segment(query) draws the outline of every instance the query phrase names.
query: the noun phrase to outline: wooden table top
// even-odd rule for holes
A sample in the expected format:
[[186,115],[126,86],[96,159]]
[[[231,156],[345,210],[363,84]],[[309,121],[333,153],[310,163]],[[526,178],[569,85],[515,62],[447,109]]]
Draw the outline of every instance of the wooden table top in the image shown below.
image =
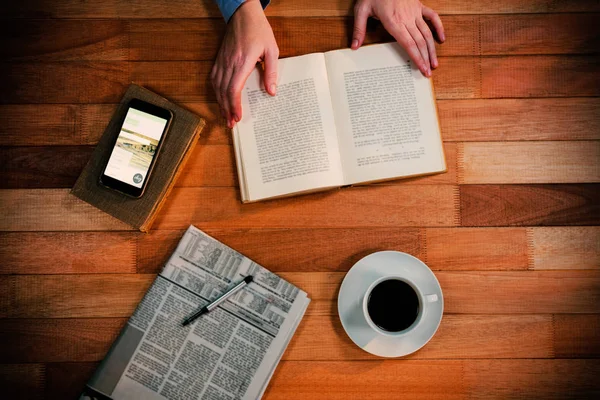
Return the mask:
[[[433,75],[449,172],[441,175],[247,205],[240,205],[230,135],[218,113],[208,76],[225,26],[212,0],[136,1],[23,0],[2,6],[0,30],[0,377],[1,395],[11,399],[75,399],[188,225],[195,225],[306,290],[313,300],[270,385],[264,399],[537,398],[584,398],[600,391],[600,50],[600,1],[434,0],[425,3],[440,12],[447,32],[447,43],[439,47],[440,67]],[[71,196],[68,191],[88,159],[121,95],[130,81],[146,86],[203,115],[209,124],[150,235],[139,233]],[[345,272],[362,256],[383,249],[405,251],[425,261],[437,275],[445,295],[445,312],[439,331],[425,348],[403,359],[383,360],[358,349],[344,333],[336,312],[336,295]],[[345,0],[273,0],[267,11],[283,57],[347,47],[352,27],[352,2]],[[368,42],[389,41],[381,26],[368,33]]]

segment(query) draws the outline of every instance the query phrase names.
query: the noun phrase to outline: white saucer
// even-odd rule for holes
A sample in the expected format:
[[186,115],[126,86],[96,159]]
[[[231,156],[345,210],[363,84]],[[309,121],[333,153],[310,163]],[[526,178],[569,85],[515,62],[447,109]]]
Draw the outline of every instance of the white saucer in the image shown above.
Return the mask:
[[[430,269],[420,260],[408,254],[394,251],[381,251],[369,255],[361,259],[349,270],[342,283],[338,298],[338,312],[344,329],[353,342],[362,349],[372,354],[383,357],[401,357],[417,351],[431,339],[439,327],[443,312],[443,300],[442,291],[437,279]],[[425,294],[436,294],[440,300],[429,304],[420,321],[416,326],[405,334],[394,336],[385,335],[376,331],[368,324],[363,312],[363,298],[369,286],[375,281],[383,276],[393,276],[404,277],[412,282]]]

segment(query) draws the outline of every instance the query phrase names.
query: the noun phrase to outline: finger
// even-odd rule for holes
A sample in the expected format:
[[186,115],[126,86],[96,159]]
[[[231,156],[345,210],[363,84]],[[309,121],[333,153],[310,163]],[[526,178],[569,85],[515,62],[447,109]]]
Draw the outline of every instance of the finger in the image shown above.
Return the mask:
[[221,94],[220,86],[222,78],[222,70],[216,62],[211,73],[213,89],[219,105],[220,112],[223,118],[227,118],[226,117],[223,104],[223,100]]
[[234,122],[239,122],[242,117],[241,96],[241,92],[248,77],[256,66],[256,62],[246,62],[240,67],[236,68],[232,76],[227,89],[227,101],[233,116]]
[[425,39],[427,45],[429,56],[430,61],[433,68],[438,68],[438,62],[436,53],[435,44],[433,37],[428,25],[421,19],[417,19],[417,27]]
[[226,116],[227,124],[229,128],[233,128],[235,118],[234,118],[229,99],[229,88],[232,77],[235,72],[235,66],[229,66],[223,73],[220,87],[220,91],[223,102],[223,106]]
[[382,20],[384,27],[405,50],[413,61],[423,74],[425,74],[427,70],[427,66],[424,61],[418,49],[417,45],[409,33],[404,25],[397,25],[393,23],[388,19]]
[[441,19],[437,13],[429,7],[423,6],[422,12],[424,17],[432,23],[434,27],[440,42],[441,43],[445,41],[445,34],[443,25]]
[[279,50],[275,49],[270,51],[266,51],[265,56],[264,84],[265,88],[269,94],[273,96],[276,94],[277,80],[278,56],[278,51]]
[[413,39],[417,45],[420,53],[424,61],[426,66],[426,70],[424,74],[426,76],[431,76],[431,66],[429,58],[429,54],[426,41],[419,29],[414,25],[408,25],[407,28]]
[[354,11],[355,17],[354,23],[353,38],[352,42],[351,47],[354,50],[358,49],[363,43],[365,38],[366,30],[367,20],[369,16],[369,9],[367,5],[357,1]]

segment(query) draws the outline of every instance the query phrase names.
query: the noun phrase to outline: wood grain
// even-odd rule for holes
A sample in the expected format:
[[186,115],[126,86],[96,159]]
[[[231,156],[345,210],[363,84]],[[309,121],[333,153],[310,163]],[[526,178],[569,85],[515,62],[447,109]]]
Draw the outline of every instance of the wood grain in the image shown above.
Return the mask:
[[43,395],[45,375],[45,369],[43,365],[37,364],[0,364],[0,385],[3,389],[3,396],[12,399],[23,399],[34,400],[44,398]]
[[[154,225],[154,229],[185,229],[192,223],[201,228],[288,228],[349,227],[450,226],[456,225],[458,213],[455,203],[457,192],[456,187],[448,185],[373,185],[369,187],[348,188],[309,195],[252,204],[241,204],[238,191],[231,188],[175,188],[165,206],[160,212]],[[127,230],[134,229],[70,195],[66,189],[7,189],[0,191],[0,207],[11,211],[0,216],[0,231]],[[355,211],[363,210],[366,205],[371,210],[369,214]],[[303,217],[291,219],[290,215]],[[401,203],[392,199],[402,199]]]
[[[600,271],[470,271],[438,271],[436,275],[441,285],[445,299],[445,312],[452,314],[487,314],[600,313]],[[129,316],[155,278],[154,274],[87,274],[83,275],[0,275],[0,288],[6,288],[5,306],[0,311],[0,318],[76,318],[121,317]],[[313,300],[306,313],[313,315],[337,315],[336,301],[338,288],[345,274],[340,272],[280,272],[282,277],[305,290]]]
[[[600,98],[556,98],[552,99],[500,99],[438,100],[438,108],[444,141],[451,141],[586,140],[600,140]],[[0,128],[0,145],[9,146],[96,145],[115,108],[114,104],[64,105],[40,105],[0,105],[0,116],[5,122]],[[183,103],[184,107],[202,116],[208,122],[199,140],[200,145],[215,144],[231,144],[230,132],[225,126],[215,103]]]
[[263,399],[267,400],[282,399],[317,399],[340,400],[365,398],[365,387],[369,388],[367,399],[389,399],[391,394],[405,393],[416,399],[461,399],[465,393],[462,377],[462,361],[427,361],[379,360],[364,362],[299,362],[285,361],[280,364]]
[[[71,60],[128,61],[172,61],[176,60],[211,61],[215,59],[226,26],[222,18],[208,19],[110,19],[98,20],[72,19],[28,20],[12,21],[0,27],[0,59],[15,61],[67,61]],[[538,14],[534,15],[500,15],[488,16],[450,15],[443,18],[444,27],[448,41],[436,48],[439,56],[495,55],[518,54],[579,54],[594,53],[598,51],[597,42],[600,38],[600,30],[595,22],[600,16],[596,14]],[[316,52],[324,52],[348,47],[351,40],[354,17],[303,18],[295,17],[271,17],[269,21],[280,49],[281,58]],[[365,44],[377,43],[395,40],[385,30],[381,23],[369,24]],[[319,35],[305,36],[307,32],[319,31]]]
[[40,231],[93,230],[134,230],[131,227],[71,195],[67,189],[32,189],[28,190],[10,189],[0,190],[0,208],[8,211],[0,215],[0,231]]
[[426,234],[425,261],[430,268],[436,270],[526,270],[528,266],[528,256],[527,233],[524,228],[426,228]]
[[[513,228],[395,228],[255,229],[205,229],[206,233],[233,248],[274,272],[294,271],[301,267],[304,272],[344,272],[365,255],[382,250],[395,250],[409,253],[425,261],[432,270],[449,271],[524,270],[528,269],[543,270],[598,269],[600,264],[599,227],[517,227]],[[15,274],[154,273],[158,273],[182,236],[184,230],[154,230],[147,234],[133,232],[20,232],[0,233],[0,257],[3,261],[0,273]],[[328,246],[315,246],[315,243],[336,243],[334,251]],[[53,251],[53,257],[46,256]]]
[[0,173],[4,177],[0,183],[0,188],[57,188],[73,186],[79,175],[89,160],[93,150],[91,146],[53,146],[49,147],[0,147]]
[[[126,318],[93,318],[89,319],[73,318],[42,319],[38,318],[21,320],[17,319],[0,319],[0,338],[11,342],[12,346],[3,346],[0,350],[0,362],[9,363],[62,362],[101,361],[104,357],[126,322]],[[32,348],[37,350],[34,352],[27,351]]]
[[[206,229],[206,233],[240,252],[266,268],[274,272],[302,270],[307,272],[330,271],[346,271],[361,258],[373,252],[383,250],[396,250],[406,252],[417,257],[423,257],[422,238],[422,230],[415,228],[400,228],[304,229],[250,229]],[[182,236],[184,231],[152,231],[149,235],[139,235],[139,241],[137,271],[141,273],[158,273]],[[328,243],[336,243],[335,248],[325,245]]]
[[78,233],[64,232],[12,233],[0,233],[0,274],[62,274],[75,273],[79,274],[88,273],[136,273],[137,249],[136,242],[138,233],[112,232],[82,232]]
[[554,322],[554,350],[556,358],[600,358],[600,315],[595,314],[589,315],[555,315],[553,320]]
[[560,142],[503,142],[468,143],[459,144],[458,175],[459,183],[472,184],[484,183],[489,184],[538,183],[579,183],[600,182],[600,141]]
[[109,316],[114,317],[129,317],[155,278],[155,275],[131,274],[90,274],[86,275],[0,275],[0,281],[10,288],[7,295],[10,306],[0,310],[0,318],[50,318],[59,317],[64,318]]
[[[72,0],[60,0],[49,3],[42,0],[28,0],[11,4],[3,10],[6,18],[116,18],[183,18],[222,17],[216,5],[210,1],[180,0],[177,7],[173,7],[171,3],[165,0],[153,2],[149,4],[141,0],[130,1],[124,0],[109,0],[101,2],[84,3]],[[465,0],[431,0],[426,4],[441,14],[496,14],[574,12],[600,11],[600,6],[593,0],[579,0],[564,2],[557,2],[550,0],[525,1],[521,0],[504,0],[500,2],[476,2]],[[304,17],[337,16],[353,16],[352,2],[332,0],[318,1],[307,1],[281,0],[270,5],[266,10],[267,16]]]
[[[107,61],[68,62],[54,62],[0,63],[0,73],[6,78],[0,82],[0,104],[27,103],[113,103],[119,100],[127,84],[133,81],[177,102],[197,102],[216,101],[209,79],[212,61],[172,61],[150,62]],[[555,97],[600,96],[600,85],[596,76],[599,56],[504,56],[500,57],[440,57],[440,65],[433,77],[438,99],[496,98],[501,97]]]
[[[182,229],[191,224],[204,228],[278,228],[367,227],[430,226],[456,226],[457,210],[455,206],[456,188],[448,185],[394,185],[388,186],[372,185],[368,187],[355,187],[290,198],[250,204],[240,204],[238,191],[227,188],[175,188],[170,196],[170,200],[161,211],[154,225],[155,229]],[[369,209],[369,213],[364,213],[365,207]]]
[[460,185],[461,226],[544,225],[600,225],[600,208],[599,186],[595,184],[561,185]]
[[600,227],[541,227],[530,229],[528,233],[530,238],[530,251],[533,268],[537,270],[552,269],[596,269],[600,268]]
[[513,97],[554,97],[577,96],[600,96],[600,77],[595,73],[600,67],[600,57],[572,56],[519,56],[488,58],[481,58],[481,97],[486,98]]
[[600,392],[597,377],[600,372],[600,360],[482,360],[465,362],[463,371],[465,384],[469,389],[469,399],[520,399],[524,398],[533,399],[588,399],[595,398]]
[[[404,359],[519,358],[550,358],[554,357],[553,342],[553,320],[551,315],[454,315],[444,315],[440,328],[430,343],[424,348]],[[110,346],[126,322],[124,318],[73,318],[55,319],[18,319],[0,320],[0,338],[15,344],[0,350],[0,362],[6,363],[65,362],[99,361],[103,359]],[[310,361],[379,360],[381,359],[363,351],[352,342],[345,333],[337,315],[307,315],[283,356],[283,360]],[[593,322],[588,315],[579,322]],[[590,347],[584,342],[578,342],[581,348]],[[28,352],[27,348],[36,348],[37,352]],[[585,334],[575,340],[586,340]],[[565,337],[561,336],[559,340],[564,341]]]
[[441,100],[437,102],[441,129],[445,141],[508,141],[531,140],[583,140],[600,139],[600,98],[541,98],[539,99],[486,99],[464,100]]

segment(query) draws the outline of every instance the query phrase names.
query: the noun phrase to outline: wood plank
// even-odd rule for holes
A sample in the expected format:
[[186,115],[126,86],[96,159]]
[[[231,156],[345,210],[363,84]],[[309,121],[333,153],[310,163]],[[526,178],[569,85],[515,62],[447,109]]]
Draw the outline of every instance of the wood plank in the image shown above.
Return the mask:
[[523,56],[482,58],[480,67],[481,73],[481,97],[486,98],[519,97],[548,97],[587,96],[600,96],[600,78],[597,73],[600,67],[600,56],[570,56]]
[[135,274],[89,274],[85,275],[8,275],[0,276],[0,281],[8,282],[10,286],[9,308],[0,310],[0,318],[65,318],[106,316],[117,317],[129,317],[155,278],[155,275]]
[[0,182],[0,188],[51,188],[72,187],[83,169],[89,160],[94,148],[90,146],[47,146],[45,147],[0,147],[0,172],[3,178]]
[[[216,100],[212,88],[208,83],[212,61],[173,61],[151,62],[103,61],[82,61],[84,62],[10,63],[0,63],[0,73],[6,78],[0,82],[0,104],[21,103],[113,103],[119,100],[127,84],[132,81],[145,86],[176,101],[203,102]],[[600,56],[505,56],[500,57],[441,57],[439,67],[433,77],[438,99],[494,98],[499,97],[553,97],[600,96],[600,85],[594,72],[598,69]]]
[[[544,269],[598,269],[600,264],[599,227],[521,227],[515,228],[398,228],[256,229],[204,229],[207,233],[274,272],[294,271],[301,267],[302,272],[345,272],[364,255],[383,250],[395,250],[409,253],[423,260],[432,270],[450,271],[465,270],[474,271]],[[0,268],[0,273],[28,274],[141,273],[158,273],[183,235],[184,230],[152,230],[148,235],[135,232],[22,232],[0,233],[0,257],[5,262]],[[53,258],[47,258],[48,249],[53,249]],[[315,243],[327,244],[315,247]]]
[[[552,335],[552,319],[550,315],[468,315],[456,315],[448,314],[443,317],[440,327],[430,342],[420,350],[402,359],[438,359],[493,358],[553,358]],[[381,358],[367,353],[354,344],[346,334],[337,315],[326,316],[312,315],[305,317],[284,355],[284,360],[309,361],[381,360]]]
[[527,232],[525,228],[426,228],[425,233],[426,243],[424,260],[431,269],[437,270],[528,270],[528,251]]
[[31,189],[25,190],[13,189],[0,190],[0,209],[9,210],[0,216],[0,231],[60,231],[93,230],[133,230],[133,228],[71,195],[68,189]]
[[[215,229],[204,230],[210,235],[248,257],[273,272],[292,271],[300,269],[305,272],[320,271],[346,271],[361,258],[373,252],[383,250],[394,250],[406,252],[417,257],[422,257],[422,230],[417,228],[375,228],[329,229]],[[137,267],[139,273],[158,273],[182,236],[184,231],[153,231],[149,234],[139,236],[138,260]]]
[[466,226],[546,225],[600,225],[600,187],[596,184],[558,184],[554,185],[460,185],[461,225]]
[[[97,61],[89,62],[82,62],[26,63],[6,63],[0,64],[0,74],[5,77],[0,83],[0,103],[101,103],[118,102],[125,91],[127,84],[140,76],[129,72],[133,65],[128,62],[101,62]],[[149,75],[161,80],[162,75]],[[165,77],[162,83],[167,83],[170,77]],[[144,66],[138,66],[144,75]],[[179,74],[184,66],[179,64]],[[160,73],[157,71],[146,71],[146,73]]]
[[554,315],[554,353],[557,358],[600,358],[600,315],[596,314],[582,315]]
[[[437,271],[436,275],[444,292],[446,312],[450,314],[503,314],[600,313],[600,271],[471,271]],[[5,306],[0,311],[0,318],[77,318],[122,317],[130,316],[154,279],[154,274],[88,274],[84,275],[0,275],[0,288],[5,287],[8,294],[3,300]],[[280,276],[307,291],[312,300],[307,313],[313,315],[337,315],[337,292],[345,273],[339,272],[280,272]]]
[[[551,315],[445,315],[437,333],[426,347],[405,359],[453,359],[476,358],[553,358],[553,327]],[[126,322],[124,318],[57,318],[53,319],[16,319],[0,320],[0,337],[11,344],[0,351],[0,362],[8,363],[27,362],[66,362],[99,361],[103,359],[110,346]],[[308,361],[339,361],[381,359],[359,349],[346,335],[337,315],[308,315],[302,322],[289,347],[284,354],[283,360]],[[29,352],[30,348],[36,348],[36,352]]]
[[100,361],[104,358],[110,347],[127,321],[125,318],[91,318],[87,319],[75,318],[65,318],[43,319],[38,318],[34,319],[0,319],[0,337],[5,340],[6,345],[0,351],[0,360],[4,363],[24,362],[28,363],[45,362],[67,362]]
[[545,99],[487,99],[465,100],[441,100],[437,102],[441,129],[445,141],[507,141],[530,140],[595,140],[600,139],[600,98],[547,98]]
[[[155,229],[183,229],[192,224],[202,228],[275,228],[372,227],[425,226],[450,226],[457,225],[458,203],[456,187],[447,185],[372,185],[368,187],[355,187],[290,198],[247,204],[240,204],[238,191],[228,188],[175,188],[170,196],[170,200],[160,212],[154,225]],[[364,213],[365,207],[369,209],[369,213]],[[396,202],[391,199],[402,199]]]
[[[229,188],[175,188],[161,211],[153,227],[157,229],[185,229],[192,223],[201,228],[287,228],[350,227],[457,226],[458,210],[457,188],[449,185],[374,185],[370,187],[347,188],[308,195],[251,204],[241,204],[237,189]],[[127,225],[76,198],[65,189],[5,189],[0,191],[0,208],[11,211],[0,216],[0,231],[73,231],[134,230]],[[368,215],[363,212],[366,206],[371,210]],[[396,203],[390,199],[403,199]],[[298,218],[290,219],[291,214]]]
[[559,400],[568,399],[587,399],[596,398],[600,393],[600,386],[596,377],[600,374],[600,360],[476,360],[464,362],[464,380],[469,393],[468,399],[555,399]]
[[90,60],[129,60],[129,35],[127,29],[127,22],[122,20],[8,20],[0,26],[0,59],[4,60],[33,61],[60,61],[73,60],[77,61]]
[[[0,59],[15,61],[118,60],[129,61],[215,60],[226,25],[221,18],[209,19],[123,19],[87,20],[83,19],[53,20],[14,20],[0,27]],[[600,38],[600,30],[595,22],[600,16],[596,14],[538,14],[534,15],[498,15],[490,16],[450,15],[443,18],[444,27],[449,40],[437,49],[439,56],[495,55],[518,54],[582,54],[598,52],[595,44]],[[280,49],[280,57],[289,57],[309,53],[330,51],[349,46],[354,21],[353,17],[304,18],[296,17],[271,17],[269,21]],[[394,40],[379,23],[371,23],[367,32],[365,44],[378,43]],[[307,37],[306,31],[322,33]]]
[[554,269],[600,269],[600,227],[548,227],[530,228],[528,234],[530,242],[530,250],[532,267],[537,270]]
[[3,122],[0,127],[0,145],[9,146],[73,145],[82,144],[80,140],[80,131],[82,127],[77,119],[78,105],[23,105],[0,105],[0,118]]
[[[438,100],[438,108],[444,141],[453,141],[582,140],[600,140],[600,98],[550,98],[546,99],[500,99]],[[0,105],[0,116],[5,122],[0,128],[0,146],[96,145],[101,136],[116,105],[112,104],[66,105],[37,104],[33,105]],[[182,105],[208,120],[199,140],[199,144],[231,144],[231,136],[220,115],[216,103],[184,103]]]
[[460,184],[484,184],[543,183],[577,183],[600,182],[600,141],[571,141],[553,142],[482,142],[458,143],[458,179]]
[[44,389],[45,369],[43,365],[39,364],[0,364],[0,387],[2,387],[3,395],[10,399],[22,399],[35,400],[44,398]]
[[522,313],[600,313],[600,274],[596,271],[518,271],[516,272],[438,272],[436,275],[444,292],[445,300],[445,311],[452,313],[509,313],[513,314]]
[[79,396],[98,365],[98,363],[54,363],[46,365],[45,399],[75,399]]
[[479,40],[481,55],[524,54],[580,54],[588,52],[597,53],[599,49],[597,44],[600,39],[600,29],[597,23],[599,16],[592,14],[539,14],[537,15],[512,15],[508,16],[486,15],[477,17],[480,35]]
[[[198,2],[194,0],[179,0],[177,8],[167,1],[155,1],[150,5],[141,0],[108,0],[100,2],[82,2],[71,0],[60,0],[49,3],[42,0],[26,0],[8,5],[3,9],[5,18],[165,18],[187,18],[222,17],[214,2]],[[600,6],[595,0],[579,0],[564,2],[558,2],[551,0],[524,1],[520,0],[504,0],[500,2],[476,2],[465,0],[430,0],[426,4],[441,14],[504,14],[527,13],[576,12],[600,12]],[[266,10],[267,16],[304,17],[333,16],[353,16],[352,2],[343,2],[334,0],[297,2],[293,0],[281,0],[270,5]]]
[[394,360],[379,360],[359,362],[344,361],[336,362],[302,362],[284,361],[280,363],[264,395],[265,400],[325,399],[330,400],[365,399],[373,400],[382,399],[389,399],[392,394],[413,399],[462,399],[466,394],[462,379],[462,361],[416,361]]
[[92,273],[136,273],[137,249],[136,243],[139,233],[111,232],[82,232],[78,233],[62,232],[43,232],[39,233],[0,233],[0,274],[62,274],[75,273],[79,274]]

